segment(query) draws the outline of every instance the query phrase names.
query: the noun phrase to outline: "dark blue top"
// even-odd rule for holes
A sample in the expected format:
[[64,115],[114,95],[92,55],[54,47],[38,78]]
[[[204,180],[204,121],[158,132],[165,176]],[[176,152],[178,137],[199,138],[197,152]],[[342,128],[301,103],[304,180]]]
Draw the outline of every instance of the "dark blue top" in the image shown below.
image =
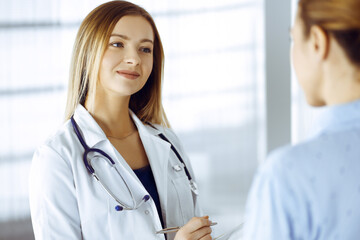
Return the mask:
[[155,181],[150,165],[144,167],[139,169],[133,170],[134,172],[142,183],[145,188],[150,195],[153,200],[154,200],[162,226],[164,229],[164,225],[161,210],[159,197]]

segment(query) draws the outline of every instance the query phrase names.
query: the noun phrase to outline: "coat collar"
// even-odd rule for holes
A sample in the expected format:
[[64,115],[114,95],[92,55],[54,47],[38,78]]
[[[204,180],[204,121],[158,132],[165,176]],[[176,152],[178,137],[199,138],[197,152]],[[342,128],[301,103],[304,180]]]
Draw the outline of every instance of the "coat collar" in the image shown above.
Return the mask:
[[79,128],[80,133],[82,134],[84,139],[86,143],[90,148],[95,146],[98,143],[107,139],[105,134],[101,128],[90,114],[83,106],[79,104],[75,110],[74,115],[74,119]]
[[[107,138],[104,132],[95,120],[87,110],[80,103],[76,109],[74,113],[74,118],[78,126],[80,131],[89,147],[93,147],[100,142],[107,140]],[[136,115],[136,114],[129,109],[129,113],[137,128],[139,132],[143,137],[156,136],[161,133],[162,127],[157,125],[155,129],[152,125],[147,124],[145,125]],[[159,142],[163,142],[162,140]]]

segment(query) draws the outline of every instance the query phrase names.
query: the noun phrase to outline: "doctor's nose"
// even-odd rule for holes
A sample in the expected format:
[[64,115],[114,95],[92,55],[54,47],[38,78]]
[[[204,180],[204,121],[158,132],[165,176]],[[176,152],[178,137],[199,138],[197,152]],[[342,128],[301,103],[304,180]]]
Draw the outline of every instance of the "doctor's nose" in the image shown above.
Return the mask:
[[130,50],[132,51],[127,51],[126,55],[124,57],[124,62],[129,65],[135,65],[133,66],[139,65],[141,61],[139,56],[137,52],[138,51]]

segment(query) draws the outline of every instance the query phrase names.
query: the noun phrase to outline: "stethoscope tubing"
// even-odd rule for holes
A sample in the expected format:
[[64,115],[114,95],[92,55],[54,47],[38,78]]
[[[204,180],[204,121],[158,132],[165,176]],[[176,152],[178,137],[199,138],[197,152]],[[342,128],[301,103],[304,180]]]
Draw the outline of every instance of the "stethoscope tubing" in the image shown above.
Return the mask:
[[[189,181],[189,184],[192,191],[195,195],[197,195],[199,194],[197,185],[195,181],[192,178],[189,171],[188,170],[184,161],[179,153],[172,143],[170,141],[164,134],[161,133],[157,135],[163,140],[169,143],[173,152],[174,152],[178,159],[182,164],[185,172]],[[148,125],[157,130],[158,130],[156,127],[151,124],[152,123],[147,122]]]
[[[84,164],[89,172],[100,184],[107,193],[119,204],[114,208],[118,211],[127,210],[133,210],[137,209],[144,203],[150,199],[150,195],[145,195],[142,199],[140,203],[137,203],[130,188],[127,184],[125,180],[116,167],[115,162],[109,155],[100,149],[96,148],[90,148],[86,143],[84,139],[81,134],[73,115],[70,119],[76,135],[81,144],[85,150],[83,156],[83,160]],[[98,153],[104,156],[110,163],[112,168],[114,168],[125,184],[127,189],[131,196],[133,203],[133,207],[128,206],[119,200],[111,191],[101,180],[96,174],[94,169],[89,162],[87,158],[88,154],[92,152]],[[164,134],[161,133],[157,135],[163,140],[169,143],[172,150],[176,156],[183,166],[185,172],[187,176],[191,190],[196,194],[198,194],[196,184],[193,180],[188,170],[184,161],[179,153],[173,145],[169,140]],[[151,124],[147,123],[152,127],[157,130],[157,128]]]
[[184,168],[184,170],[187,176],[189,181],[192,182],[192,178],[180,154],[179,153],[170,141],[161,133],[157,135],[159,136],[159,137],[170,144],[171,146],[172,151],[173,151],[179,160],[182,164]]
[[[103,188],[119,205],[114,208],[118,211],[127,210],[134,210],[139,208],[142,204],[150,199],[150,195],[145,195],[142,199],[140,203],[137,203],[133,194],[126,182],[125,180],[118,170],[115,165],[115,163],[109,155],[100,149],[94,148],[90,148],[85,142],[73,117],[71,117],[71,122],[74,130],[82,146],[84,147],[85,151],[83,155],[83,160],[84,164],[89,172],[100,184]],[[133,207],[131,207],[119,200],[112,192],[101,180],[97,175],[95,171],[89,162],[87,158],[87,157],[90,152],[94,152],[98,153],[102,155],[110,162],[110,166],[115,169],[115,170],[121,178],[130,194],[133,203]]]
[[[190,183],[190,184],[194,182],[189,172],[183,159],[177,150],[167,137],[163,134],[161,133],[157,135],[163,140],[169,143],[172,150],[174,152],[178,159],[182,164],[184,168],[184,170]],[[151,124],[152,123],[147,122],[148,125],[157,130],[159,130],[156,127]]]

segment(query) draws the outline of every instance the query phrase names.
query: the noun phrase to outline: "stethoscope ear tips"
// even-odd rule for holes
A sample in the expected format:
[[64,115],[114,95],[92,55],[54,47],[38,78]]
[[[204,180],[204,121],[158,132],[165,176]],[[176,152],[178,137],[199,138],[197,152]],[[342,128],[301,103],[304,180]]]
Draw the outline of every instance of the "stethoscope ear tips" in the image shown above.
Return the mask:
[[115,210],[118,211],[122,211],[123,209],[123,207],[119,205],[117,205],[116,207],[115,205]]
[[150,196],[149,195],[145,195],[143,199],[145,202],[149,200],[150,198]]

